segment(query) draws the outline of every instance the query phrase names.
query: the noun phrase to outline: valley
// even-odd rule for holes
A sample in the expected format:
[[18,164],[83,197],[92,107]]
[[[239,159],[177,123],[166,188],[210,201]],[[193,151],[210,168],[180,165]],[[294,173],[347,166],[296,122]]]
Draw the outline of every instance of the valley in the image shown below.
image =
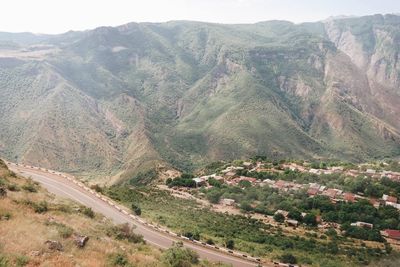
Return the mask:
[[295,24],[283,21],[273,21],[244,25],[229,25],[183,21],[174,21],[166,23],[132,23],[116,27],[100,27],[90,31],[38,36],[28,34],[22,43],[20,35],[0,33],[0,114],[0,125],[6,125],[0,133],[0,154],[12,161],[44,166],[98,179],[104,176],[104,184],[125,181],[145,171],[173,168],[183,171],[192,171],[213,161],[246,158],[260,155],[278,159],[291,157],[308,159],[325,158],[340,158],[357,162],[378,158],[392,157],[400,155],[400,123],[397,115],[400,111],[397,104],[400,100],[397,58],[399,17],[395,15],[375,15],[365,17],[330,20],[322,22]]

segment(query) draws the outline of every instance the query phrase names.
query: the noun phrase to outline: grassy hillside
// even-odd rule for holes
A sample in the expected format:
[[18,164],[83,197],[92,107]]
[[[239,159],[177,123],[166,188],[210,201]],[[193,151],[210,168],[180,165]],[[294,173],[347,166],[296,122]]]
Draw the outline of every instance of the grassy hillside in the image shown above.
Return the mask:
[[[83,207],[73,202],[57,198],[50,194],[35,183],[24,178],[19,177],[7,169],[6,165],[0,159],[0,188],[6,189],[7,195],[0,198],[0,266],[74,266],[78,265],[83,266],[176,266],[180,261],[193,260],[190,264],[197,266],[222,266],[217,264],[201,261],[188,257],[184,249],[179,248],[163,251],[145,244],[140,236],[131,233],[129,228],[115,225],[100,215],[94,213],[88,208]],[[75,234],[83,235],[90,237],[84,248],[79,248],[75,242]],[[46,241],[56,241],[61,245],[60,250],[50,248]],[[170,254],[183,256],[174,257]]]
[[351,160],[398,156],[400,152],[400,106],[399,79],[397,61],[399,20],[397,16],[380,16],[355,18],[297,25],[283,21],[274,21],[245,25],[228,25],[180,21],[164,23],[132,23],[116,27],[101,27],[90,31],[70,33],[34,39],[39,46],[33,47],[15,37],[8,40],[17,44],[0,51],[0,111],[3,115],[0,119],[0,153],[10,159],[104,178],[127,179],[146,169],[170,166],[187,171],[215,160],[243,158],[261,154],[270,157],[342,157]]

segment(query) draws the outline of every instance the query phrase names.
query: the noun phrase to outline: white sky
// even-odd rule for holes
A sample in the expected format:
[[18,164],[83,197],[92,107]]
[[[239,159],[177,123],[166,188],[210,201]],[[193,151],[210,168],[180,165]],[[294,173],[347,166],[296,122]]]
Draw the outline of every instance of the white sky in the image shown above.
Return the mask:
[[192,20],[225,23],[248,23],[276,19],[289,20],[295,22],[313,21],[322,20],[330,16],[339,15],[364,15],[380,13],[400,13],[400,0],[111,0],[107,1],[103,0],[1,0],[0,19],[0,31],[17,32],[27,31],[39,33],[59,33],[71,30],[83,30],[103,26],[115,26],[130,22],[162,22],[172,20]]

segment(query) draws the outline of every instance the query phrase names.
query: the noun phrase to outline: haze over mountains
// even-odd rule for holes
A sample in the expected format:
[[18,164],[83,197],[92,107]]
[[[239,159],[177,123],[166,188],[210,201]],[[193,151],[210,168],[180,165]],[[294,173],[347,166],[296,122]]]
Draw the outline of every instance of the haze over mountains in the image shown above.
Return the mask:
[[0,154],[10,159],[67,171],[104,171],[121,174],[123,179],[130,177],[139,170],[161,164],[186,169],[220,159],[231,159],[261,155],[272,157],[330,157],[359,160],[400,155],[400,79],[399,75],[400,17],[395,15],[375,15],[356,18],[332,19],[323,22],[296,24],[284,21],[271,21],[245,25],[229,25],[182,21],[162,23],[132,23],[118,27],[103,27],[83,32],[70,32],[59,35],[44,35],[0,33]]

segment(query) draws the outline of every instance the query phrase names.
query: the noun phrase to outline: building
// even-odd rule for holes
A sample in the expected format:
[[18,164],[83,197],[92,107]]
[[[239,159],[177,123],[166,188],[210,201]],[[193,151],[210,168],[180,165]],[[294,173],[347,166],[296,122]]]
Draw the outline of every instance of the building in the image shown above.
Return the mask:
[[222,204],[226,206],[233,206],[235,204],[235,200],[233,199],[223,198],[225,199],[221,199],[220,202]]
[[388,238],[396,240],[400,240],[400,231],[398,230],[386,229],[382,231],[381,230],[381,235]]
[[325,190],[327,191],[322,192],[322,195],[326,196],[332,199],[336,198],[337,194],[338,194],[338,190],[334,189],[330,189],[332,188]]
[[287,211],[282,210],[278,210],[274,213],[275,215],[279,213],[281,214],[286,218],[288,216],[289,212]]
[[397,203],[397,198],[395,197],[384,194],[383,193],[382,200],[383,200],[387,202]]
[[196,177],[198,178],[193,178],[193,180],[196,184],[196,188],[197,187],[201,186],[206,185],[206,180],[203,178]]
[[289,219],[287,220],[286,221],[286,222],[288,225],[289,226],[297,227],[299,224],[299,222],[297,220]]
[[319,190],[318,188],[314,188],[310,187],[307,191],[307,194],[310,196],[314,196],[318,194]]
[[343,199],[347,202],[356,202],[356,198],[354,194],[346,192],[345,194],[344,192]]
[[359,222],[349,224],[352,225],[350,226],[360,227],[372,229],[373,228],[373,224],[364,222],[357,221]]

